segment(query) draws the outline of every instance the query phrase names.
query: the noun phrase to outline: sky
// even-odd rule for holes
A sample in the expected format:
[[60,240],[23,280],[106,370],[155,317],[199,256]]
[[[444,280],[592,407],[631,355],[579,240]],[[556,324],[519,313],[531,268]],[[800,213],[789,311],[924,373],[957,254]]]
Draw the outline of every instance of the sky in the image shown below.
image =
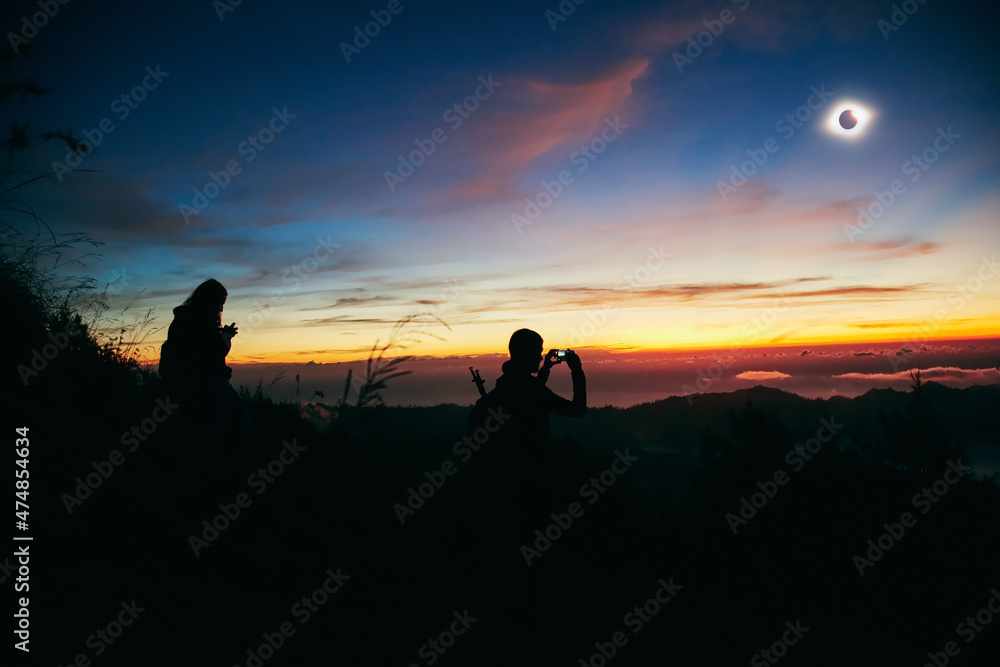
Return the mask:
[[[447,368],[504,352],[511,333],[522,326],[541,332],[547,347],[572,348],[619,371],[653,353],[686,365],[677,375],[697,379],[694,349],[719,361],[739,349],[746,381],[785,382],[765,346],[781,346],[791,357],[822,348],[846,361],[800,392],[816,396],[850,389],[832,378],[858,372],[850,387],[907,382],[891,353],[926,348],[953,355],[909,360],[960,382],[997,382],[995,337],[1000,327],[998,140],[996,9],[979,3],[779,2],[514,2],[482,4],[409,0],[342,3],[290,2],[77,3],[13,3],[3,10],[5,81],[28,79],[49,90],[42,98],[8,96],[1,122],[30,121],[33,132],[62,128],[88,144],[80,156],[59,140],[35,142],[11,162],[22,177],[56,172],[13,193],[59,234],[83,232],[103,245],[74,270],[108,286],[112,312],[128,306],[127,316],[153,308],[159,332],[146,340],[153,360],[175,307],[205,278],[218,278],[230,292],[223,319],[238,324],[231,364],[322,365],[332,369],[367,356],[376,342]],[[831,132],[832,121],[847,107],[863,121],[851,133]],[[673,384],[643,379],[640,394],[685,393]],[[874,348],[889,356],[878,369],[849,366]],[[713,386],[735,386],[737,368],[730,363]]]

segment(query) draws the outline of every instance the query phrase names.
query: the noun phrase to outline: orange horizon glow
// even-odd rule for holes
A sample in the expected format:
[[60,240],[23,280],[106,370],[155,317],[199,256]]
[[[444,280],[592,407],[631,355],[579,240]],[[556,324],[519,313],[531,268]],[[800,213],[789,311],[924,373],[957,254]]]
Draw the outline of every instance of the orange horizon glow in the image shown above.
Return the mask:
[[[846,337],[835,340],[805,336],[779,342],[730,342],[699,345],[650,347],[603,345],[598,344],[573,347],[578,351],[596,351],[609,353],[662,355],[695,352],[753,350],[783,350],[808,346],[827,347],[849,345],[863,346],[874,345],[896,345],[900,346],[968,342],[997,339],[997,327],[978,334],[957,334],[936,336],[903,338],[897,337]],[[371,351],[369,347],[365,352],[305,356],[294,353],[287,353],[253,359],[248,355],[231,355],[227,359],[228,365],[278,364],[304,364],[311,361],[320,364],[352,363],[367,360]],[[422,353],[413,345],[409,349],[391,348],[385,352],[385,357],[406,356],[428,359],[441,359],[488,356],[507,356],[506,341],[501,341],[499,345],[458,348],[446,354],[428,352]],[[158,363],[158,357],[140,359],[144,363]]]

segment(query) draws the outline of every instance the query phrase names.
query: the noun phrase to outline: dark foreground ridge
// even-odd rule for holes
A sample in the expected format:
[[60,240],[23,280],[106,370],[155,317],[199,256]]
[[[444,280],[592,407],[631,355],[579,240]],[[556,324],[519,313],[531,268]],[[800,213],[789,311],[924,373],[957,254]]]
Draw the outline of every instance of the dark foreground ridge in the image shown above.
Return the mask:
[[[874,391],[853,399],[809,400],[766,387],[696,397],[693,407],[681,396],[625,409],[591,408],[583,420],[552,417],[553,474],[530,541],[509,544],[495,527],[505,511],[488,494],[517,497],[484,473],[500,456],[487,437],[465,434],[470,407],[399,408],[280,404],[242,392],[256,431],[241,439],[200,435],[154,374],[130,375],[67,353],[17,395],[12,407],[31,431],[33,524],[32,656],[51,664],[315,665],[648,665],[653,664],[922,665],[951,647],[955,664],[982,665],[1000,641],[1000,629],[984,621],[1000,580],[1000,491],[992,480],[977,480],[970,467],[1000,453],[994,419],[1000,386],[950,389],[929,383],[912,392]],[[0,586],[13,587],[15,558],[8,557]],[[94,377],[87,388],[64,379]]]

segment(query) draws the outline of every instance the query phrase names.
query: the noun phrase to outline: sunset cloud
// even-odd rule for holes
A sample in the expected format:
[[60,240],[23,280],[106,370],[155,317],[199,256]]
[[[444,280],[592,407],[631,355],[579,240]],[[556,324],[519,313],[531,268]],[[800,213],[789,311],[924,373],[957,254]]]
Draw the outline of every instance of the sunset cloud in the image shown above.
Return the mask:
[[[995,384],[1000,382],[1000,370],[993,368],[964,369],[953,367],[934,367],[921,370],[921,380],[948,383]],[[862,380],[876,382],[913,382],[909,370],[893,373],[859,373],[855,372],[833,375],[833,379],[843,379]]]
[[[494,106],[481,112],[474,127],[468,131],[473,138],[478,166],[473,177],[434,196],[428,203],[438,205],[455,200],[495,201],[513,198],[517,182],[524,169],[537,159],[552,153],[555,149],[589,141],[599,134],[606,121],[620,117],[626,99],[632,94],[634,82],[646,72],[650,62],[644,58],[621,62],[614,70],[594,73],[589,81],[569,83],[558,83],[525,77],[510,76],[504,78],[502,96],[498,91]],[[627,116],[620,121],[626,124],[631,122]]]
[[856,250],[862,253],[857,259],[861,261],[883,261],[889,259],[905,258],[932,254],[938,252],[942,249],[942,245],[935,242],[920,242],[908,239],[857,244]]
[[777,371],[745,371],[733,376],[737,379],[754,381],[758,380],[778,380],[792,377],[791,375]]

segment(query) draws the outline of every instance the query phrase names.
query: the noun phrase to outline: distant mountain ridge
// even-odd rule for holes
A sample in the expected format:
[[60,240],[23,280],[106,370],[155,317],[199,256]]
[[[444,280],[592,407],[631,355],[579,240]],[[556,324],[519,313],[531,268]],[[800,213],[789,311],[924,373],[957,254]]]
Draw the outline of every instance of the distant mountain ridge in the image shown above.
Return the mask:
[[[695,394],[691,405],[684,396],[674,396],[625,408],[608,407],[590,408],[583,419],[552,417],[553,435],[556,440],[568,438],[580,442],[602,442],[623,446],[668,445],[675,449],[690,451],[698,445],[706,433],[725,430],[727,414],[745,410],[748,406],[776,414],[786,428],[804,440],[817,430],[822,418],[835,418],[844,428],[842,434],[855,443],[884,436],[894,423],[905,423],[913,414],[921,414],[957,443],[988,443],[1000,447],[995,411],[1000,404],[1000,385],[980,385],[957,390],[931,381],[921,384],[919,400],[912,391],[903,392],[892,389],[873,389],[860,396],[809,399],[780,389],[761,385],[724,393]],[[380,417],[364,429],[389,437],[455,439],[462,434],[471,407],[443,403],[435,407],[380,407]]]

